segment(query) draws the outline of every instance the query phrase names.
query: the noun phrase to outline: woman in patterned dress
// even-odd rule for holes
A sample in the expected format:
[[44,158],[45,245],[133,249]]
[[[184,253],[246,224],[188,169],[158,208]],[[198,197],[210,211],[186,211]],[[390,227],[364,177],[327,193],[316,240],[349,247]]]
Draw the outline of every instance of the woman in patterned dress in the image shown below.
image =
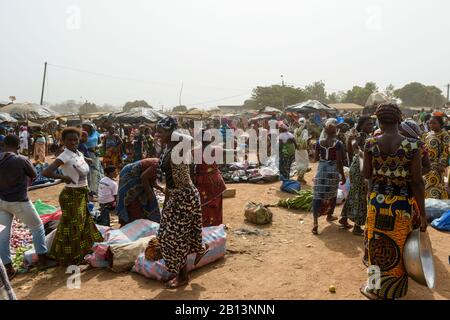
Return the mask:
[[193,253],[197,254],[194,264],[196,265],[206,253],[207,249],[202,246],[202,215],[200,195],[193,183],[190,176],[190,169],[189,164],[178,161],[177,154],[173,151],[178,141],[171,141],[172,133],[177,129],[177,123],[175,119],[168,117],[159,121],[157,125],[157,131],[161,139],[161,142],[167,146],[166,151],[161,155],[160,162],[160,169],[165,174],[166,184],[166,196],[164,206],[162,210],[160,227],[157,238],[161,249],[161,253],[168,271],[172,273],[173,277],[166,283],[166,288],[173,289],[182,286],[187,285],[189,281],[186,262],[189,254]]
[[425,176],[426,184],[425,186],[426,198],[443,199],[448,199],[448,195],[445,187],[444,176],[445,171],[448,165],[450,136],[448,132],[443,129],[444,125],[443,117],[439,116],[432,116],[429,122],[429,124],[431,131],[426,134],[425,141],[429,152],[429,156],[431,163],[431,171]]
[[119,169],[121,168],[122,162],[122,148],[123,142],[117,133],[115,128],[112,125],[108,130],[108,132],[103,139],[103,154],[104,152],[103,160],[103,164],[104,168],[105,168],[111,165]]
[[318,218],[323,215],[327,215],[327,221],[330,222],[337,220],[333,215],[336,204],[339,179],[344,185],[346,181],[342,161],[343,149],[342,142],[336,139],[337,128],[336,119],[331,118],[326,121],[324,129],[319,140],[316,145],[315,160],[319,162],[317,172],[314,180],[313,197],[313,204],[314,226],[312,230],[313,234],[318,235]]
[[[65,149],[47,169],[43,172],[43,176],[54,179],[60,179],[66,183],[65,188],[60,192],[59,201],[62,213],[61,219],[57,229],[49,256],[58,261],[61,266],[76,265],[83,264],[85,255],[91,252],[93,243],[103,241],[103,237],[97,228],[91,216],[88,211],[88,181],[89,165],[85,162],[84,155],[77,150],[81,133],[77,128],[66,128],[62,133],[62,139]],[[54,172],[61,166],[63,176]]]
[[364,232],[361,227],[366,222],[367,210],[367,188],[365,180],[361,172],[361,162],[362,162],[364,146],[366,141],[370,136],[373,130],[373,124],[371,118],[368,116],[361,116],[356,127],[357,136],[349,139],[348,146],[349,154],[352,161],[350,168],[350,182],[351,184],[348,196],[344,205],[339,223],[345,228],[349,228],[353,227],[348,223],[348,218],[354,223],[353,230],[353,234],[358,235],[363,235]]
[[[403,261],[403,251],[406,240],[412,228],[413,204],[416,201],[420,216],[422,233],[426,231],[427,225],[425,213],[424,194],[424,182],[422,176],[421,156],[418,140],[406,138],[400,134],[398,129],[401,119],[401,112],[397,105],[389,103],[383,103],[377,109],[376,114],[383,132],[381,136],[368,139],[364,153],[363,175],[369,180],[370,192],[366,227],[367,231],[369,267],[371,271],[368,283],[361,287],[361,293],[370,299],[397,299],[406,295],[408,287],[408,276]],[[381,275],[376,284],[372,283],[375,274]]]
[[148,158],[126,165],[120,172],[117,207],[117,213],[121,227],[138,219],[146,219],[160,223],[160,214],[159,205],[154,190],[154,188],[163,192],[163,188],[158,185],[156,181],[157,173],[159,162],[159,158]]

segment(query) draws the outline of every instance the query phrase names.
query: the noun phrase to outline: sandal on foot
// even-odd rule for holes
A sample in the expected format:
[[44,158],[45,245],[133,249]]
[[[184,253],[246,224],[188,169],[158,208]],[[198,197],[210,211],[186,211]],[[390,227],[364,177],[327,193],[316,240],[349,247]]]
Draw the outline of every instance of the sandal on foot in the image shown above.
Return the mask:
[[361,294],[362,294],[367,298],[371,300],[381,300],[379,296],[374,293],[373,292],[373,291],[368,288],[367,285],[363,285],[360,289]]
[[189,283],[189,278],[187,278],[183,281],[179,282],[177,277],[174,278],[170,280],[165,283],[165,288],[168,289],[175,289],[180,287],[185,286]]
[[341,224],[341,227],[344,229],[351,229],[353,226],[352,225],[348,223],[349,222],[341,218],[339,221],[339,224]]
[[363,230],[360,228],[354,228],[352,232],[355,235],[359,236],[363,236],[364,234],[364,230]]
[[205,244],[205,249],[203,253],[199,254],[197,252],[196,257],[194,262],[194,266],[196,266],[201,260],[209,251],[209,245],[207,244]]
[[312,232],[314,235],[318,235],[319,234],[318,231],[318,226],[314,226],[316,227],[313,227]]

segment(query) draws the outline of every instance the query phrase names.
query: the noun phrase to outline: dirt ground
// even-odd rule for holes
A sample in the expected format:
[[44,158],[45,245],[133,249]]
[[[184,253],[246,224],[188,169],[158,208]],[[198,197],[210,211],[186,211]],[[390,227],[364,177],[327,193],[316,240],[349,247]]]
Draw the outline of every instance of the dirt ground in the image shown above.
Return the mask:
[[[244,222],[244,204],[251,200],[266,203],[275,203],[279,198],[290,196],[279,191],[280,182],[276,183],[259,185],[251,184],[232,184],[228,186],[237,190],[236,198],[224,199],[224,221],[228,227],[227,252],[225,258],[191,273],[191,283],[187,286],[173,291],[164,289],[161,283],[131,272],[117,274],[105,269],[91,269],[81,275],[81,288],[70,290],[66,288],[67,276],[63,268],[55,268],[38,274],[32,273],[20,275],[13,280],[12,284],[19,299],[247,299],[366,299],[359,293],[359,288],[366,280],[366,267],[362,264],[363,250],[363,238],[339,228],[336,222],[326,223],[324,216],[320,220],[320,236],[312,236],[312,214],[279,208],[273,208],[273,224],[261,228],[270,233],[270,236],[238,236],[233,234],[233,230],[243,227],[255,227]],[[437,278],[435,290],[430,290],[410,280],[407,299],[450,299],[450,267],[449,263],[450,247],[450,234],[439,232],[430,227],[428,231],[432,240]],[[63,185],[32,191],[31,196],[32,200],[40,199],[54,205],[58,205],[58,195]],[[310,188],[313,171],[307,174],[308,185],[303,188]],[[329,293],[329,285],[336,285],[336,293]],[[336,215],[340,214],[342,206],[337,206]]]

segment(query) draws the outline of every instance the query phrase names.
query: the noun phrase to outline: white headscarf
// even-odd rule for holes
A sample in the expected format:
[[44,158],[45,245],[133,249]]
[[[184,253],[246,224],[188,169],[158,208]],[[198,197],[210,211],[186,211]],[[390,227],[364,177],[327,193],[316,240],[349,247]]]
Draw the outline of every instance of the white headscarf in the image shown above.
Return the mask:
[[338,121],[337,120],[336,118],[328,118],[326,121],[323,129],[320,136],[319,141],[324,140],[325,140],[329,137],[328,136],[325,130],[328,126],[333,125],[337,126]]

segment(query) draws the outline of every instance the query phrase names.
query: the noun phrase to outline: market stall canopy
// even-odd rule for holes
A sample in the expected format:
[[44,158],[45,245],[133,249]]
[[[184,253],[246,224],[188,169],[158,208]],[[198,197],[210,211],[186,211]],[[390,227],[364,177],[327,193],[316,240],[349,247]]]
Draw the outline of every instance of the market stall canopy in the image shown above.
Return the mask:
[[4,112],[7,113],[19,121],[35,120],[51,118],[57,116],[55,112],[43,106],[37,104],[31,103],[14,103],[1,108],[0,112]]
[[388,97],[386,94],[379,92],[373,92],[369,97],[366,102],[364,110],[363,109],[363,114],[373,114],[376,110],[377,106],[383,103],[389,102],[390,103],[395,103],[399,105],[403,102],[399,99],[393,98]]
[[267,106],[268,107],[265,107],[259,110],[259,113],[280,113],[281,115],[282,111],[276,108]]
[[248,120],[251,122],[270,119],[273,117],[271,115],[267,114],[262,114],[258,115]]
[[333,108],[327,105],[316,100],[307,100],[307,101],[290,106],[285,109],[285,111],[289,112],[308,113],[323,111],[329,113],[336,113],[336,109]]
[[147,123],[156,123],[161,119],[167,117],[166,115],[150,108],[138,107],[139,108],[134,108],[127,112],[120,112],[107,114],[97,118],[97,120],[102,120],[107,121],[111,123],[121,123],[125,124],[126,123],[130,124]]
[[329,106],[338,110],[343,111],[361,111],[365,108],[363,106],[353,103],[337,103],[335,104],[330,104]]
[[9,114],[8,113],[0,112],[0,123],[15,123],[18,121],[14,118]]

